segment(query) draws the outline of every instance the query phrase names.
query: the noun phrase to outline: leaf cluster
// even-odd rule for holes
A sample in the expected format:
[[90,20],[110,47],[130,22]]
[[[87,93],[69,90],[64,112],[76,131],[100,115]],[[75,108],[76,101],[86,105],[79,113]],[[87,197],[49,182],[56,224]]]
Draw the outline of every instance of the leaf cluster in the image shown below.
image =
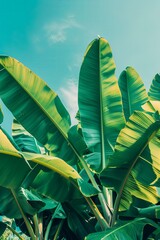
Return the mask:
[[[116,68],[109,43],[103,38],[99,38],[92,41],[87,47],[79,74],[77,123],[75,127],[71,125],[70,116],[57,94],[38,76],[16,59],[6,56],[0,56],[0,98],[15,117],[12,126],[12,137],[0,126],[0,215],[8,218],[1,217],[0,234],[2,235],[7,228],[20,239],[24,239],[21,232],[32,239],[57,239],[78,240],[103,239],[107,240],[118,239],[159,239],[160,233],[159,223],[160,219],[159,209],[160,189],[160,169],[159,165],[160,155],[160,74],[155,76],[148,92],[146,90],[141,78],[134,68],[128,67],[123,71],[118,79],[115,74]],[[0,108],[0,123],[3,123],[3,114]],[[10,223],[9,219],[13,219]]]

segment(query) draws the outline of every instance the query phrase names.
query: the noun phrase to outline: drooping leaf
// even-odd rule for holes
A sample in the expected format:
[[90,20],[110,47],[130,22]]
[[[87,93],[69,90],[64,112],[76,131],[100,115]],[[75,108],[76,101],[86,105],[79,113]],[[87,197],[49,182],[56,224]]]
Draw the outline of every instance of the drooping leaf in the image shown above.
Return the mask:
[[1,128],[0,130],[0,177],[0,186],[6,187],[7,188],[11,188],[15,189],[19,187],[23,181],[26,175],[31,171],[31,167],[30,166],[27,162],[12,144],[8,138],[5,134]]
[[34,190],[35,191],[41,195],[54,200],[58,202],[61,202],[70,201],[71,199],[80,198],[82,197],[81,193],[74,187],[70,180],[67,180],[63,177],[55,172],[49,171],[40,171],[39,173],[34,180],[31,186]]
[[28,189],[20,188],[19,188],[17,192],[17,196],[19,203],[21,206],[24,212],[28,214],[33,216],[34,215],[43,207],[45,206],[45,202],[43,202],[42,198],[38,197],[30,191]]
[[115,76],[115,64],[112,55],[111,49],[108,43],[105,39],[101,38],[100,39],[96,39],[90,43],[85,53],[83,62],[81,67],[79,81],[79,91],[78,95],[79,109],[80,118],[83,134],[85,140],[87,145],[91,152],[101,152],[100,158],[101,168],[102,170],[106,165],[109,157],[113,152],[113,148],[115,144],[118,135],[121,129],[124,125],[124,119],[122,111],[122,107],[121,94],[118,86],[118,82]]
[[120,224],[115,225],[114,227],[109,229],[104,232],[99,232],[90,234],[84,239],[87,240],[113,240],[117,239],[126,240],[138,240],[136,239],[142,240],[143,238],[143,232],[144,228],[146,225],[150,225],[156,228],[159,226],[152,221],[148,219],[142,218],[138,218],[131,221],[125,221]]
[[115,152],[110,159],[108,168],[105,169],[101,174],[101,180],[103,185],[110,187],[115,189],[117,193],[117,199],[121,200],[120,210],[125,210],[130,207],[132,200],[132,195],[145,200],[155,203],[159,201],[159,195],[155,187],[150,186],[148,185],[159,186],[159,179],[160,175],[159,164],[159,153],[157,152],[159,141],[157,136],[160,125],[160,121],[158,113],[151,114],[137,111],[131,116],[124,129],[120,133],[117,139],[117,143],[115,147]]
[[[83,180],[76,170],[69,165],[64,161],[61,159],[51,156],[46,156],[37,154],[29,153],[23,153],[25,158],[26,159],[30,162],[33,162],[41,166],[42,170],[38,173],[34,180],[31,186],[41,194],[45,196],[53,198],[54,200],[62,202],[71,199],[77,198],[81,198],[82,197],[81,193],[85,196],[89,197],[97,194],[98,190],[96,189],[90,184]],[[55,184],[55,182],[57,183],[59,184]]]
[[58,156],[61,151],[61,146],[65,144],[65,151],[66,153],[70,152],[70,156],[73,158],[69,158],[71,165],[77,158],[77,154],[76,156],[73,149],[68,143],[68,138],[67,133],[70,127],[70,117],[68,113],[64,107],[56,93],[50,89],[44,81],[30,70],[22,64],[16,60],[10,57],[0,56],[0,96],[5,105],[6,105],[13,114],[17,120],[21,123],[28,132],[32,135],[50,151],[51,151],[54,156]]
[[131,114],[136,110],[141,110],[141,106],[148,100],[148,96],[142,80],[141,78],[135,70],[131,67],[127,67],[121,74],[118,81],[122,96],[123,107],[124,113],[127,122]]

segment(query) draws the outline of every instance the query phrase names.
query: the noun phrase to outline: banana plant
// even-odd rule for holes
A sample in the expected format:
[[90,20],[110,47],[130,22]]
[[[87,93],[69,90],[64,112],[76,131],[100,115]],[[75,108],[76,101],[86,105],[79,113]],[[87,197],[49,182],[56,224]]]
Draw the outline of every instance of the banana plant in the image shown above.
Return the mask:
[[[128,67],[123,71],[118,80],[115,74],[116,67],[108,41],[103,38],[99,38],[92,41],[86,49],[80,70],[78,90],[78,104],[77,125],[72,127],[69,114],[56,93],[39,77],[29,69],[15,59],[7,56],[0,56],[0,97],[15,118],[12,127],[12,138],[1,126],[0,133],[0,171],[1,175],[0,182],[1,199],[0,214],[15,220],[16,225],[24,233],[32,239],[75,239],[79,240],[86,239],[104,239],[108,240],[115,239],[158,239],[160,235],[159,215],[160,185],[159,151],[160,121],[160,104],[159,100],[160,84],[160,78],[158,74],[154,78],[148,93],[140,76],[132,67]],[[8,225],[2,222],[1,235]],[[3,120],[3,114],[0,110],[0,124]],[[24,238],[17,233],[20,239]],[[11,229],[13,233],[16,229]]]

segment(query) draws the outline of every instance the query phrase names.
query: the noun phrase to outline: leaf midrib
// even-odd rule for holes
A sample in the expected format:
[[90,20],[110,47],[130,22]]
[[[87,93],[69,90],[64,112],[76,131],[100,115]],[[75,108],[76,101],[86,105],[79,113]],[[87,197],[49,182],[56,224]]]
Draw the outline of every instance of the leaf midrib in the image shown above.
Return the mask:
[[68,140],[67,135],[59,126],[47,112],[42,106],[35,98],[33,95],[31,95],[29,91],[24,87],[23,86],[21,83],[22,82],[17,81],[16,79],[10,71],[5,67],[1,64],[4,68],[2,69],[4,70],[10,75],[11,75],[12,78],[16,81],[19,86],[20,84],[20,86],[31,98],[40,108],[44,113],[51,121],[59,131],[63,137],[64,137],[67,142],[71,144]]
[[135,223],[139,221],[145,220],[145,218],[139,218],[141,219],[136,219],[123,225],[119,227],[118,227],[110,233],[109,233],[101,239],[104,240],[105,240],[105,237],[109,237],[108,236],[113,234],[123,228],[127,227],[128,225],[132,225],[134,221]]
[[127,69],[126,68],[126,73],[127,83],[126,81],[127,85],[127,96],[128,102],[129,114],[128,118],[131,116],[132,112],[131,104],[131,100],[129,90],[129,80],[128,82],[129,77],[128,79]]
[[156,129],[151,135],[146,143],[137,156],[129,168],[129,169],[124,179],[124,180],[121,185],[120,188],[119,192],[116,199],[115,204],[113,216],[112,221],[112,227],[114,223],[115,222],[117,213],[119,208],[119,206],[121,199],[122,194],[127,181],[129,176],[131,172],[131,171],[135,165],[137,161],[141,154],[144,150],[150,141],[155,135],[157,133],[158,129]]
[[99,39],[99,81],[100,97],[100,128],[101,134],[100,132],[101,136],[101,156],[102,166],[102,170],[105,169],[106,165],[105,160],[105,147],[104,132],[104,118],[103,105],[103,101],[102,86],[102,81],[100,72],[101,62],[101,50],[100,46],[101,42]]

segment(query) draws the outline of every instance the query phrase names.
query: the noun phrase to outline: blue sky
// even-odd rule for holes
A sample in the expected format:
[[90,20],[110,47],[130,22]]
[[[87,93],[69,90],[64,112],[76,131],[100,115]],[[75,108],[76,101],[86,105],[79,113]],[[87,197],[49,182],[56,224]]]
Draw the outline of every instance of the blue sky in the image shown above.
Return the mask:
[[[160,72],[160,0],[80,0],[6,0],[1,0],[0,29],[0,54],[12,56],[20,61],[47,82],[51,88],[57,92],[73,116],[77,110],[76,102],[77,86],[79,71],[85,49],[90,42],[99,35],[107,39],[110,43],[117,68],[116,74],[117,76],[124,70],[126,66],[133,66],[138,72],[143,79],[147,90],[156,72]],[[10,123],[9,119],[10,115],[5,111],[5,125],[8,129]]]

